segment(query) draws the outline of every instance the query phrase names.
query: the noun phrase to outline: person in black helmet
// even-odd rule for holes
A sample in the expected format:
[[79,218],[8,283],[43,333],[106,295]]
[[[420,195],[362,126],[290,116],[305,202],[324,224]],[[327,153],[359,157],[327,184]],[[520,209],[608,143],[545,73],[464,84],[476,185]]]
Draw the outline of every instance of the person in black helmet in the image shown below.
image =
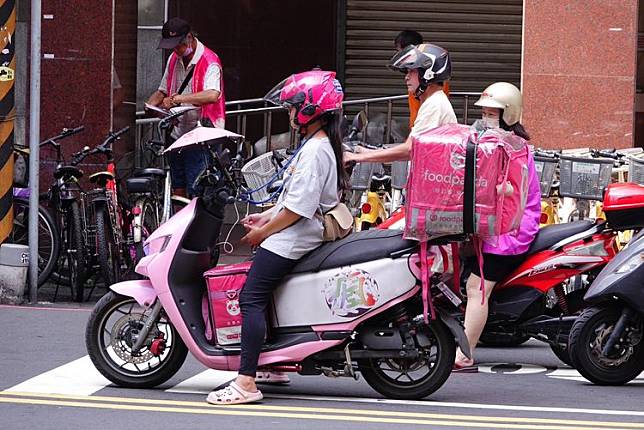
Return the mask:
[[354,162],[387,162],[409,160],[412,145],[411,138],[434,128],[447,124],[456,123],[457,119],[451,104],[443,90],[443,83],[451,78],[451,63],[448,52],[439,46],[427,43],[416,46],[411,45],[397,53],[391,60],[389,65],[391,69],[405,73],[405,79],[408,89],[421,103],[420,108],[409,137],[405,143],[386,149],[378,150],[362,150],[358,153],[346,153],[344,158],[345,163]]

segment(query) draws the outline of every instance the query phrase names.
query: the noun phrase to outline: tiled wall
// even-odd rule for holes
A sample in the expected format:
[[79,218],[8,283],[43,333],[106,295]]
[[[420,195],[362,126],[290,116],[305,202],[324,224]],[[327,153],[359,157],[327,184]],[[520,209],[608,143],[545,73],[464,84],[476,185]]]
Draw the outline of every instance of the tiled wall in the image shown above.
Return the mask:
[[638,0],[586,0],[563,1],[557,0],[525,0],[524,42],[522,82],[525,106],[523,122],[533,137],[532,143],[539,147],[550,148],[576,148],[580,147],[621,148],[633,146],[633,140]]

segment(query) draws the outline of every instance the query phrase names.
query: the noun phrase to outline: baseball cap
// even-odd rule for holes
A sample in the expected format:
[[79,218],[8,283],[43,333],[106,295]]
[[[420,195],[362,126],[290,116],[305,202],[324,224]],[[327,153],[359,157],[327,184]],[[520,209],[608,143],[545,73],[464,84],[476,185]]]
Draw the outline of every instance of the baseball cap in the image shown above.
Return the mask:
[[189,23],[181,18],[175,17],[167,21],[162,28],[162,36],[157,49],[174,49],[191,30]]

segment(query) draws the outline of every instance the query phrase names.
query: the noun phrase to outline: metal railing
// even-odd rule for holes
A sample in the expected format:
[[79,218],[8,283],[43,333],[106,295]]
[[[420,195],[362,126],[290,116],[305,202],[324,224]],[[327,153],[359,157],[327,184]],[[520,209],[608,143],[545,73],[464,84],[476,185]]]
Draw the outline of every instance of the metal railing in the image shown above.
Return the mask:
[[[271,138],[273,131],[273,117],[275,113],[280,112],[287,113],[283,107],[268,106],[266,101],[260,98],[226,101],[226,115],[228,126],[230,126],[230,120],[234,118],[234,131],[242,135],[246,136],[249,118],[261,115],[263,124],[263,134],[266,138],[266,149],[271,150]],[[349,100],[343,102],[344,109],[361,108],[369,116],[370,111],[386,112],[386,118],[384,138],[385,142],[390,142],[391,137],[392,125],[394,118],[394,103],[408,100],[408,95],[401,95]],[[136,123],[136,145],[135,164],[140,167],[142,143],[150,139],[159,139],[157,125],[159,118],[137,118]],[[462,106],[461,122],[468,123],[469,119],[470,102],[472,98],[481,96],[476,92],[452,92],[449,97],[458,107]],[[290,129],[290,140],[292,146],[295,142],[295,133]],[[405,105],[401,104],[401,118],[409,114],[402,114]],[[145,112],[139,111],[137,117],[143,116]],[[367,141],[366,133],[362,138]]]

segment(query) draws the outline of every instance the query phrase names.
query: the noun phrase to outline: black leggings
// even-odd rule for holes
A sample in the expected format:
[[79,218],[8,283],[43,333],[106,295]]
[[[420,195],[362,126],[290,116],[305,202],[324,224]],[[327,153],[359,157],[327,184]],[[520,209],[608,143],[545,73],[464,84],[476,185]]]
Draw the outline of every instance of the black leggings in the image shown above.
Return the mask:
[[242,316],[241,359],[239,374],[255,377],[259,358],[266,331],[266,311],[273,291],[287,274],[291,272],[298,260],[287,259],[260,247],[256,253],[245,284],[240,295],[240,303]]

